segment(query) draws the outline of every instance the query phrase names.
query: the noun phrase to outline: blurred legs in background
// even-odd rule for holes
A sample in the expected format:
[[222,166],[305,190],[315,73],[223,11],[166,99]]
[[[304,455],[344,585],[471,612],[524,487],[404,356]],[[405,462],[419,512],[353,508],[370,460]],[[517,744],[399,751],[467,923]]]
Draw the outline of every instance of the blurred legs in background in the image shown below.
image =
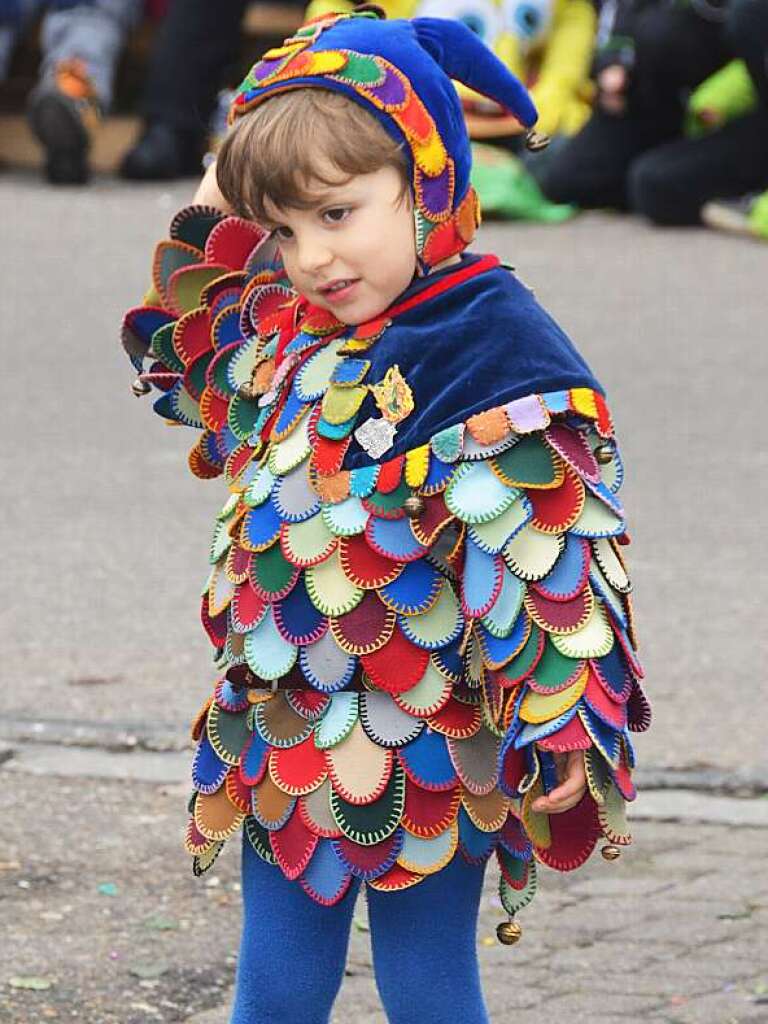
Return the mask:
[[142,109],[144,124],[141,137],[124,158],[120,171],[122,177],[141,180],[169,179],[184,176],[199,176],[202,172],[202,157],[206,150],[208,126],[225,70],[234,62],[239,52],[242,19],[249,0],[172,0],[168,13],[161,27],[153,49]]

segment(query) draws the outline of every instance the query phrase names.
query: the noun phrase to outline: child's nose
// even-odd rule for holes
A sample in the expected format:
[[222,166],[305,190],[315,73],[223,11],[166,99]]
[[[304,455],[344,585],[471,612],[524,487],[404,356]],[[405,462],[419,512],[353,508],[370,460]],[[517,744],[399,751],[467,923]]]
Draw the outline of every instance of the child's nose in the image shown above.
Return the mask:
[[298,256],[299,265],[302,272],[310,275],[315,274],[332,261],[333,255],[328,245],[322,238],[314,235],[299,239]]

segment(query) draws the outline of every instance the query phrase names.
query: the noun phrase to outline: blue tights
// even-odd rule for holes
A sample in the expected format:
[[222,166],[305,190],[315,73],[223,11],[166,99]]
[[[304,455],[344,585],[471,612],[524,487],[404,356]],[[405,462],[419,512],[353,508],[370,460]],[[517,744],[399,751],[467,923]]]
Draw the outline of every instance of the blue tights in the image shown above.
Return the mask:
[[[389,894],[366,889],[376,984],[390,1024],[415,1024],[418,1020],[436,1024],[489,1024],[482,994],[476,948],[476,927],[484,871],[456,856],[446,868],[412,888]],[[264,863],[244,841],[242,867],[244,922],[231,1024],[327,1024],[343,978],[358,879],[338,905],[328,909],[313,902],[296,883],[286,881],[279,869]]]

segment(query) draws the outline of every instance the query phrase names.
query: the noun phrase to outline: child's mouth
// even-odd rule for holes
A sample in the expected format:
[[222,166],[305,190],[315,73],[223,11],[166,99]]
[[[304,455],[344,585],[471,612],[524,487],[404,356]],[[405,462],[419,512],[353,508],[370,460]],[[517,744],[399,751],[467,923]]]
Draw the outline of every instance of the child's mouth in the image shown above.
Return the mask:
[[351,295],[355,287],[359,282],[360,279],[340,279],[318,289],[318,290],[325,299],[335,302],[341,302],[347,300]]

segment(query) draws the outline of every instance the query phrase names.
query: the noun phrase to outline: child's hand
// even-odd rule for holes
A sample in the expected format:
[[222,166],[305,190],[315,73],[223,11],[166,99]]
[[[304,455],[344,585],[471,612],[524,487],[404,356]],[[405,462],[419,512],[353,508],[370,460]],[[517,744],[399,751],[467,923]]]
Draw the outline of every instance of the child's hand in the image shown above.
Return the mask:
[[543,813],[562,813],[576,806],[582,798],[586,790],[586,776],[583,751],[577,750],[566,754],[554,754],[560,784],[547,795],[537,798],[532,804],[532,810]]

